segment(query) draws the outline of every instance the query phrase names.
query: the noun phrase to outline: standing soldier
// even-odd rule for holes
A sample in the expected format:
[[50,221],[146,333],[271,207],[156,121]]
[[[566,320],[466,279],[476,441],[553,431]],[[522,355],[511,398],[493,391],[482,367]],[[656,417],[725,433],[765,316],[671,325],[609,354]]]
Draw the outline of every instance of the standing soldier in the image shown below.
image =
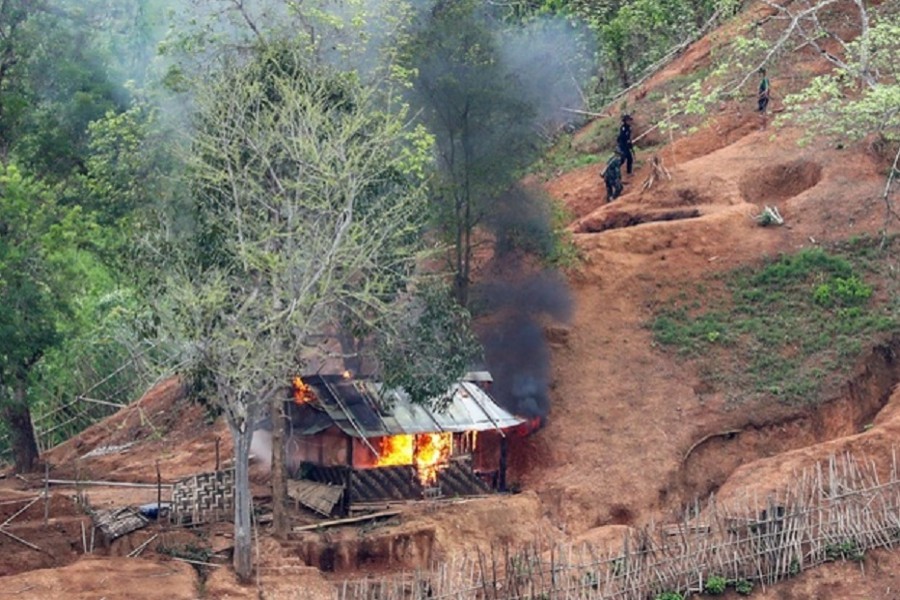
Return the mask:
[[760,129],[761,131],[766,129],[767,121],[767,115],[766,111],[770,96],[770,83],[765,68],[760,68],[759,73],[761,77],[758,88],[758,111],[760,115]]
[[622,122],[617,139],[617,147],[622,159],[626,165],[626,173],[631,176],[633,169],[633,159],[634,159],[631,127],[632,119],[631,115],[626,113],[621,118]]
[[604,180],[607,194],[606,201],[608,203],[620,196],[623,190],[621,178],[621,168],[622,158],[620,150],[616,149],[611,157],[607,162],[605,169],[600,173]]

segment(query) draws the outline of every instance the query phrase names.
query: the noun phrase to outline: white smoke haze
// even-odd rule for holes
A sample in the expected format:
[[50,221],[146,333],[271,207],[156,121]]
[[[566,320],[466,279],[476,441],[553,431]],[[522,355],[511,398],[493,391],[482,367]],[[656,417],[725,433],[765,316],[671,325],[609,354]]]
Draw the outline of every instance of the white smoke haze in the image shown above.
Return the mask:
[[517,77],[522,98],[531,104],[537,116],[537,125],[554,128],[577,119],[569,109],[583,110],[586,105],[584,87],[590,78],[592,66],[588,49],[593,43],[593,35],[587,27],[559,17],[547,17],[538,19],[519,27],[505,29],[497,33],[497,45],[501,62]]
[[272,432],[264,429],[258,429],[253,432],[251,443],[250,452],[252,463],[261,468],[267,473],[271,473],[272,459]]
[[[363,82],[370,82],[385,72],[390,49],[396,44],[399,34],[411,19],[412,9],[408,2],[396,0],[323,0],[316,2],[286,2],[282,0],[243,0],[239,5],[231,0],[193,0],[187,3],[170,0],[172,4],[169,33],[161,45],[162,53],[179,62],[189,76],[199,75],[212,66],[220,64],[223,57],[241,61],[262,43],[288,39],[307,47],[311,61],[329,65],[343,71],[355,72]],[[186,57],[179,49],[188,42],[192,54]]]

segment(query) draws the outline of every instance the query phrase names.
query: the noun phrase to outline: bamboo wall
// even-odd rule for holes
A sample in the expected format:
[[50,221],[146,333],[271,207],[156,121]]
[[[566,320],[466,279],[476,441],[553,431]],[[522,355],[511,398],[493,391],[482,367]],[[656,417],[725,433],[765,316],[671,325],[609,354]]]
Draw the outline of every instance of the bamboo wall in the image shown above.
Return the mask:
[[537,542],[526,548],[495,547],[490,551],[473,551],[466,556],[436,565],[432,570],[379,579],[349,580],[338,585],[339,600],[400,600],[424,598],[465,600],[570,599],[644,600],[666,591],[678,591],[686,597],[701,592],[711,576],[724,577],[732,588],[737,582],[757,586],[771,584],[831,560],[861,560],[866,550],[900,544],[900,482],[895,455],[888,475],[880,474],[874,465],[844,454],[796,476],[790,488],[766,498],[747,497],[740,503],[720,507],[712,497],[705,505],[696,504],[678,524],[646,526],[624,540],[624,550],[613,553],[588,546],[550,546]]

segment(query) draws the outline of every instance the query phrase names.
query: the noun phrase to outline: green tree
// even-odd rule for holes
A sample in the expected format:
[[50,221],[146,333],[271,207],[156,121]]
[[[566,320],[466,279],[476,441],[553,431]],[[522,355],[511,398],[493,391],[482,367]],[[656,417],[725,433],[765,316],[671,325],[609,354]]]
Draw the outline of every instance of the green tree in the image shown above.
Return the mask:
[[454,275],[454,295],[462,306],[468,305],[474,252],[477,245],[476,230],[490,210],[491,199],[510,185],[521,173],[520,169],[529,163],[537,149],[532,107],[521,95],[514,75],[501,65],[492,31],[492,17],[473,0],[458,2],[438,2],[417,31],[409,38],[403,51],[406,66],[414,73],[411,92],[414,104],[422,108],[422,120],[435,135],[438,158],[438,174],[432,187],[432,212],[439,231],[452,247],[451,270]]
[[[661,57],[672,47],[691,38],[697,29],[695,25],[695,10],[688,2],[681,0],[633,0],[622,5],[610,18],[596,23],[604,56],[615,72],[623,89],[629,87],[639,73]],[[700,18],[711,11],[699,12]]]
[[28,395],[29,375],[47,351],[59,343],[61,336],[59,323],[66,315],[72,289],[66,275],[68,268],[66,260],[81,211],[63,211],[58,208],[51,193],[41,184],[26,176],[14,166],[1,166],[0,171],[0,296],[0,413],[9,433],[17,471],[30,471],[36,466],[38,450],[32,427]]
[[[138,219],[134,210],[159,193],[160,170],[169,168],[152,158],[142,110],[120,113],[130,95],[119,82],[129,73],[143,70],[143,58],[129,64],[123,49],[135,46],[134,12],[160,3],[155,0],[59,0],[54,3],[0,0],[0,159],[3,176],[3,326],[10,351],[3,351],[3,382],[0,393],[6,400],[6,424],[20,469],[32,464],[36,453],[29,416],[50,413],[83,426],[87,422],[55,407],[72,403],[73,395],[91,388],[95,397],[106,397],[101,382],[117,380],[109,376],[139,344],[122,309],[135,310],[134,294],[118,288],[117,277],[108,265],[121,266],[135,244]],[[53,428],[58,436],[73,430],[68,426]],[[117,390],[136,388],[119,384]],[[107,264],[97,260],[102,252]]]
[[469,312],[455,301],[451,290],[439,279],[423,281],[413,300],[396,307],[400,313],[390,320],[392,326],[384,328],[379,336],[378,353],[381,358],[384,384],[389,388],[399,388],[407,392],[414,402],[422,402],[443,397],[451,384],[455,382],[481,358],[481,347],[471,329]]
[[[861,1],[856,4],[857,37],[844,40],[830,31],[834,28],[823,24],[817,13],[824,10],[829,3],[821,2],[817,10],[808,17],[813,26],[807,29],[799,28],[794,34],[812,45],[834,68],[828,73],[815,77],[805,89],[784,99],[788,109],[783,119],[801,123],[809,128],[810,134],[824,134],[840,140],[858,141],[870,135],[874,135],[876,148],[893,154],[883,198],[891,215],[897,216],[891,202],[894,181],[900,174],[898,167],[900,160],[900,14],[886,10],[869,9]],[[826,52],[819,42],[825,35],[840,40],[843,51],[839,55]]]
[[93,5],[70,5],[64,1],[54,6],[17,0],[3,0],[0,11],[8,13],[10,20],[0,41],[4,46],[0,77],[0,132],[9,153],[15,156],[18,164],[49,181],[63,181],[71,172],[81,170],[88,137],[87,124],[109,110],[121,107],[127,95],[122,88],[111,80],[103,65],[104,57],[97,53],[91,41],[101,35],[93,26],[93,21],[85,14]]
[[406,129],[403,111],[393,114],[383,108],[374,92],[358,85],[354,77],[308,66],[301,50],[270,43],[252,62],[225,68],[197,94],[198,115],[192,149],[191,177],[196,195],[197,231],[193,242],[208,247],[192,262],[171,269],[162,321],[172,325],[190,363],[204,368],[234,437],[236,474],[235,509],[235,570],[246,581],[251,571],[248,461],[251,433],[266,407],[279,406],[288,395],[287,382],[299,371],[302,350],[333,328],[342,307],[362,304],[377,312],[389,299],[394,279],[407,276],[414,265],[423,211],[422,185],[417,174],[423,171],[422,132]]

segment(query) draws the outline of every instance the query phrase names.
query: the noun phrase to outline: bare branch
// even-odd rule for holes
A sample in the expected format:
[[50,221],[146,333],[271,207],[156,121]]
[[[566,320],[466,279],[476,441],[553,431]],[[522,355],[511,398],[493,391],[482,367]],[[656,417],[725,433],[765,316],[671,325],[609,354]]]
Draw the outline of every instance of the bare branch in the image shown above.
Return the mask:
[[245,8],[243,0],[231,0],[233,6],[238,10],[245,22],[257,38],[261,44],[265,45],[265,39],[248,13]]
[[840,0],[822,0],[814,5],[798,13],[794,14],[785,6],[774,2],[770,0],[763,0],[764,3],[780,13],[784,14],[790,22],[788,26],[783,30],[779,38],[771,47],[765,56],[753,70],[746,73],[742,79],[734,86],[728,92],[733,93],[744,86],[754,73],[768,64],[774,55],[778,53],[797,30],[801,28],[801,24],[802,20],[830,5],[835,3]]
[[882,199],[885,205],[886,213],[884,231],[885,236],[891,218],[900,220],[900,215],[898,215],[891,201],[891,190],[895,177],[900,171],[898,171],[898,164],[900,164],[900,144],[898,144],[898,149],[895,155],[887,180],[884,191],[882,195]]

